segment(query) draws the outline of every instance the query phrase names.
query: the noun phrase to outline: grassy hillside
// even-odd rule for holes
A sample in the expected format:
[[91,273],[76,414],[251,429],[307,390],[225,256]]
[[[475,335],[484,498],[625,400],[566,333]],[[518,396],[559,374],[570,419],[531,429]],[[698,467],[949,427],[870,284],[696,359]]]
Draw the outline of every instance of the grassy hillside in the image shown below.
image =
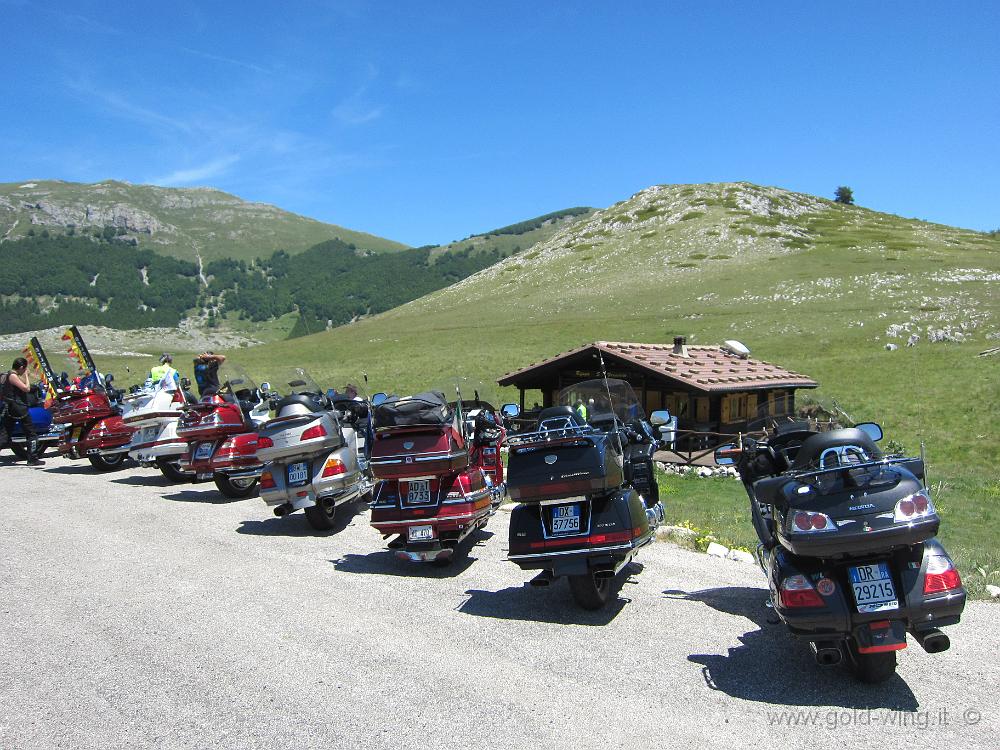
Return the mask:
[[[1000,356],[975,356],[1000,340],[1000,240],[995,236],[907,219],[777,189],[741,184],[656,186],[561,230],[546,241],[441,291],[357,324],[291,342],[243,351],[240,358],[262,372],[277,362],[300,362],[320,376],[342,379],[366,368],[376,388],[401,392],[421,388],[454,374],[485,381],[487,393],[495,393],[497,376],[568,348],[597,339],[660,342],[685,334],[691,343],[714,343],[734,337],[750,345],[754,355],[808,374],[820,382],[819,398],[835,398],[854,418],[881,421],[889,436],[915,452],[926,441],[931,478],[945,514],[944,539],[955,547],[966,567],[1000,570],[1000,558],[992,551],[998,529],[996,503],[1000,496],[998,428],[1000,421]],[[735,485],[718,490],[732,499],[728,517],[741,518],[743,505]],[[515,391],[495,396],[515,400]]]
[[110,181],[93,184],[83,184],[58,181],[36,181],[23,183],[0,183],[0,242],[43,233],[64,234],[72,227],[72,233],[104,232],[106,227],[113,227],[123,239],[159,253],[190,261],[230,258],[249,260],[267,256],[279,248],[294,254],[335,237],[356,247],[379,252],[407,247],[400,243],[296,215],[267,204],[247,202],[221,191],[204,188],[167,188]]
[[474,257],[481,254],[490,253],[498,258],[504,258],[530,248],[536,244],[547,240],[560,231],[594,213],[595,209],[582,207],[576,207],[551,213],[484,233],[471,235],[465,239],[432,249],[432,257],[445,253],[465,252]]

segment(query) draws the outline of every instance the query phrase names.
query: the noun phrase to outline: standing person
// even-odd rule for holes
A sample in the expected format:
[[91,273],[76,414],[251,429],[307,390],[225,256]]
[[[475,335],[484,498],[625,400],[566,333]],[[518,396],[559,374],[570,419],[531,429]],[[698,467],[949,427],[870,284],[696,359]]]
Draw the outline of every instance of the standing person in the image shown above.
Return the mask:
[[38,458],[38,444],[37,435],[30,417],[28,395],[31,389],[27,361],[23,356],[14,360],[11,370],[6,373],[3,382],[1,395],[6,411],[3,421],[2,438],[0,445],[7,443],[13,434],[15,427],[19,422],[26,441],[27,464],[33,466],[43,465],[44,461]]
[[216,395],[220,387],[218,376],[218,369],[225,360],[225,356],[206,351],[194,359],[194,374],[200,397]]
[[158,385],[165,390],[171,391],[178,390],[180,377],[178,371],[172,367],[172,356],[168,353],[164,353],[160,358],[158,366],[152,368],[150,372],[150,377],[154,384]]

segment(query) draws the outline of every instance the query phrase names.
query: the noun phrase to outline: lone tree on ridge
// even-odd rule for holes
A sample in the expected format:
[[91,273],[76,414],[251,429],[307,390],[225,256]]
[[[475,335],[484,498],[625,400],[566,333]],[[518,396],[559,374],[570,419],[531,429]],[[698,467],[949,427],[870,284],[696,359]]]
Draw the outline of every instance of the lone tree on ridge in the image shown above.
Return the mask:
[[846,205],[854,205],[854,200],[852,188],[845,186],[840,186],[836,189],[834,201]]

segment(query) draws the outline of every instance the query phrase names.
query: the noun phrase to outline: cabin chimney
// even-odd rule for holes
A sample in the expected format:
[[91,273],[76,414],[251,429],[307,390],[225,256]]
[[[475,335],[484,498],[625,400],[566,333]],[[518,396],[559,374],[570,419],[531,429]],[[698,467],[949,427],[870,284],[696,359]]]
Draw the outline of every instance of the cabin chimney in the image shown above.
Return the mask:
[[672,354],[687,357],[688,355],[686,345],[686,338],[682,336],[675,336],[673,340],[673,347]]

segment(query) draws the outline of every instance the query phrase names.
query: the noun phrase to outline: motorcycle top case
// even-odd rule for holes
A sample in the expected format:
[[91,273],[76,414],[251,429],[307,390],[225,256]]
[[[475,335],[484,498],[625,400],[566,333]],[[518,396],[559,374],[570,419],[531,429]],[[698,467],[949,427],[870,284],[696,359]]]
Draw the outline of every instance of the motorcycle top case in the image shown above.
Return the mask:
[[[783,522],[778,531],[784,545],[795,554],[814,557],[858,556],[921,543],[936,535],[940,520],[921,481],[904,466],[877,467],[877,480],[858,483],[851,471],[871,473],[872,469],[845,470],[803,480],[784,477],[761,480],[754,484],[754,491],[759,500],[773,505]],[[795,524],[796,516],[802,513],[823,513],[831,519],[828,528],[817,531],[798,529]],[[905,501],[913,509],[918,501],[925,508],[925,512],[902,516],[897,511],[897,506]]]
[[467,445],[451,422],[437,426],[401,427],[377,430],[369,464],[375,479],[400,479],[445,474],[466,468],[470,461]]
[[[282,460],[291,457],[305,456],[330,452],[344,446],[343,435],[335,418],[331,413],[317,412],[309,414],[281,417],[268,421],[258,429],[258,435],[262,440],[258,442],[257,456],[262,461]],[[302,439],[305,434],[309,434],[308,438]]]
[[106,394],[98,391],[82,391],[63,394],[57,404],[52,407],[52,418],[55,423],[79,426],[96,419],[102,418],[114,414],[114,410]]
[[562,438],[546,439],[540,435],[538,441],[526,441],[510,447],[507,465],[507,490],[511,498],[521,503],[576,496],[604,494],[621,487],[624,481],[622,456],[618,453],[611,435],[595,432],[589,434]]

